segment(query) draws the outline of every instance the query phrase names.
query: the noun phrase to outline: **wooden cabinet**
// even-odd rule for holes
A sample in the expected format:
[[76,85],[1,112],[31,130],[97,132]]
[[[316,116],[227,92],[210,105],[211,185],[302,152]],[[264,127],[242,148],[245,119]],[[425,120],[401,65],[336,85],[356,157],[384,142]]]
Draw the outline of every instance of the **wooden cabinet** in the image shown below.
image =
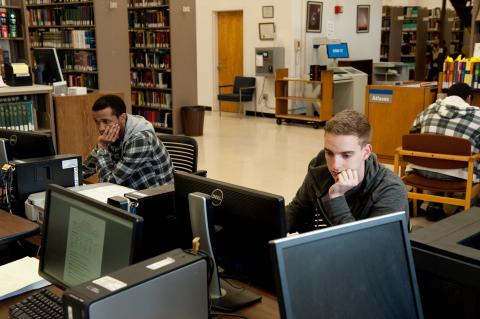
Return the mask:
[[373,150],[382,162],[393,163],[394,152],[396,148],[402,144],[402,136],[409,133],[411,127],[417,115],[421,112],[433,102],[434,95],[430,88],[401,86],[373,85],[367,86],[366,99],[366,109],[365,111],[373,130],[372,135],[372,142]]
[[[333,116],[333,71],[322,71],[320,81],[314,81],[299,79],[292,79],[288,78],[288,69],[279,69],[276,71],[275,88],[275,96],[276,100],[275,115],[277,120],[277,124],[281,124],[283,120],[287,122],[291,120],[307,122],[312,123],[314,128],[318,128],[322,122],[325,122]],[[299,101],[317,103],[320,105],[320,112],[319,116],[314,116],[291,114],[289,112],[289,101]],[[295,83],[305,85],[321,85],[320,96],[316,97],[307,97],[290,95],[289,86]]]

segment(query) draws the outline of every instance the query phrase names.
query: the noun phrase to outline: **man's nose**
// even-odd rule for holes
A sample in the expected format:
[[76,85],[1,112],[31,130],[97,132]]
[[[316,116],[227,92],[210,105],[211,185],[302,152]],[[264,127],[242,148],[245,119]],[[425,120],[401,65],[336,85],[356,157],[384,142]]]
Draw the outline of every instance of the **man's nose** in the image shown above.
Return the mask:
[[337,171],[341,170],[342,168],[343,162],[340,156],[333,156],[332,165],[333,169]]

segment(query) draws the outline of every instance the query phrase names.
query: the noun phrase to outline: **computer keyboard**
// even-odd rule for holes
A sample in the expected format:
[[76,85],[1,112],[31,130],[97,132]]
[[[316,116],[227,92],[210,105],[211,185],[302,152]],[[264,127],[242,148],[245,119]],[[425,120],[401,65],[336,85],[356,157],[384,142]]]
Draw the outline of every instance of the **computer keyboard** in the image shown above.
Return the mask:
[[63,318],[62,299],[47,289],[42,289],[42,290],[32,295],[20,302],[14,305],[9,308],[9,317],[12,319],[50,319]]

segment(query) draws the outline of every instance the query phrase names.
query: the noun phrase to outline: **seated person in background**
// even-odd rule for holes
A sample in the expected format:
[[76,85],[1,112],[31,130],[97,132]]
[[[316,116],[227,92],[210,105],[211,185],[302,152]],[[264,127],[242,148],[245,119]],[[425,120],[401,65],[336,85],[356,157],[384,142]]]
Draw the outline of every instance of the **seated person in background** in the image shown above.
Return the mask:
[[139,190],[156,187],[165,184],[173,183],[173,167],[169,156],[165,148],[156,135],[152,124],[140,116],[127,114],[125,104],[120,97],[113,95],[106,95],[99,98],[92,107],[93,117],[99,132],[97,144],[83,164],[83,173],[84,179],[98,172],[100,182],[108,182]]
[[371,141],[371,127],[367,119],[364,115],[352,110],[344,110],[333,117],[325,124],[324,148],[309,164],[307,174],[302,184],[291,203],[286,208],[287,228],[289,232],[304,232],[328,226],[341,224],[404,210],[408,216],[408,202],[404,183],[388,169],[378,162],[376,156],[372,151]]
[[[480,151],[480,108],[470,105],[472,94],[472,90],[470,86],[464,83],[453,84],[448,90],[447,95],[443,100],[439,99],[417,116],[410,131],[412,133],[433,133],[463,138],[471,141],[472,151],[475,153]],[[467,179],[467,169],[437,169],[425,168],[415,165],[409,165],[407,169],[414,169],[418,174],[428,178],[433,178],[443,180]],[[442,203],[430,203],[427,209],[427,218],[431,220],[437,220],[445,216]],[[479,170],[478,164],[474,166],[474,182],[479,182]]]

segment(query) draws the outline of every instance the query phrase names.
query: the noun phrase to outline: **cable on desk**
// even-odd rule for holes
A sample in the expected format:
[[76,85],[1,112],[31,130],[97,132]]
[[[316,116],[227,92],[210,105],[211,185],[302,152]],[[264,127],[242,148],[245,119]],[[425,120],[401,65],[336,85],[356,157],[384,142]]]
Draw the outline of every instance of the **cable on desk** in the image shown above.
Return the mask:
[[211,312],[210,311],[209,316],[212,316],[214,318],[231,317],[247,319],[250,319],[247,317],[242,315],[226,313],[216,312]]

